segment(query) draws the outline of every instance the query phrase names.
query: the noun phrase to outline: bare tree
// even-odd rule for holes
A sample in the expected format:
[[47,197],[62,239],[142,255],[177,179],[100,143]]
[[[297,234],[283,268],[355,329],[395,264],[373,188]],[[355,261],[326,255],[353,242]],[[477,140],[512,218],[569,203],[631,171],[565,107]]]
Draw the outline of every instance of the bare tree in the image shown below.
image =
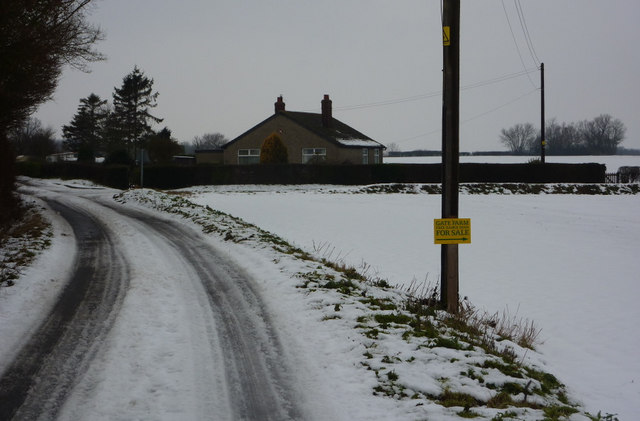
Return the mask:
[[534,147],[536,136],[536,130],[531,123],[526,123],[522,124],[517,124],[510,128],[501,130],[500,141],[514,153],[523,153],[527,152]]
[[584,148],[582,140],[581,124],[569,123],[557,123],[555,118],[547,122],[545,130],[546,135],[547,149],[550,154],[574,154],[583,152]]
[[38,105],[50,99],[56,87],[64,65],[69,65],[85,71],[87,63],[103,59],[102,55],[93,49],[93,45],[103,38],[102,31],[86,22],[86,16],[91,0],[2,0],[0,6],[0,223],[7,222],[17,214],[18,202],[14,194],[15,184],[13,156],[7,136],[10,129],[18,127],[31,115]]
[[92,48],[94,43],[102,39],[103,35],[99,29],[87,23],[86,16],[91,0],[13,0],[0,2],[0,85],[0,131],[20,125],[36,108],[40,104],[50,99],[57,85],[63,66],[67,64],[87,72],[87,63],[102,60],[103,56]]
[[228,142],[228,140],[223,134],[219,133],[207,133],[201,136],[196,136],[191,142],[195,150],[218,149]]
[[387,156],[392,155],[401,151],[401,149],[399,145],[397,143],[393,142],[389,144],[388,144],[386,149],[385,152]]
[[583,137],[586,148],[590,153],[597,154],[615,154],[618,146],[624,139],[626,131],[624,124],[618,119],[614,119],[611,115],[603,114],[590,121],[583,122]]
[[55,130],[51,127],[44,127],[38,118],[30,118],[24,122],[22,126],[12,129],[9,134],[9,141],[12,143],[14,151],[19,155],[23,155],[37,158],[43,160],[49,155],[55,153],[58,149],[58,145],[55,140]]

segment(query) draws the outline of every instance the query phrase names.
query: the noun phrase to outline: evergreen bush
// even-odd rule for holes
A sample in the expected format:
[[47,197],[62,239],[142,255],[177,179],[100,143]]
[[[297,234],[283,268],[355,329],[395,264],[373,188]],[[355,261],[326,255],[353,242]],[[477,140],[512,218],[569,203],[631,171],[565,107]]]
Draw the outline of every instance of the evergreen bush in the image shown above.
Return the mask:
[[275,132],[265,139],[262,145],[260,153],[260,164],[284,164],[288,163],[288,154],[286,146],[283,143],[280,137]]
[[130,156],[126,149],[122,148],[123,149],[117,149],[109,153],[106,157],[104,163],[106,165],[132,165],[133,161]]

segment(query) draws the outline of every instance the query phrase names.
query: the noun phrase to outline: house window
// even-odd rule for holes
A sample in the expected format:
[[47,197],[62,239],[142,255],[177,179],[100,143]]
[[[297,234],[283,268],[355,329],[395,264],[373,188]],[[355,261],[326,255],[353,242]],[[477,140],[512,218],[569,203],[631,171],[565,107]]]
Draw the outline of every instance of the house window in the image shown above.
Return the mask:
[[375,149],[374,152],[374,164],[379,164],[380,162],[380,151],[379,149]]
[[362,164],[366,164],[365,165],[369,163],[369,150],[365,148],[362,151]]
[[260,164],[260,149],[238,149],[238,165],[255,164]]
[[302,148],[302,164],[311,163],[318,163],[326,161],[326,148]]

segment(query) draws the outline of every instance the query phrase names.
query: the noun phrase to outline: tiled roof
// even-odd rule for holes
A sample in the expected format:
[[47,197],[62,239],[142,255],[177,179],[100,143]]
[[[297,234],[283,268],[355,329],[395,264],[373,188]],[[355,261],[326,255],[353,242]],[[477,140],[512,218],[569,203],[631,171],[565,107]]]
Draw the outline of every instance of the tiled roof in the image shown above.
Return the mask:
[[283,111],[282,114],[290,118],[305,128],[330,141],[339,143],[341,145],[347,147],[384,147],[384,146],[348,125],[332,117],[332,123],[329,128],[322,125],[322,118],[321,114],[314,113],[300,112]]
[[322,115],[317,113],[286,111],[279,111],[278,113],[271,116],[223,146],[225,148],[243,136],[269,121],[279,116],[283,116],[289,119],[308,130],[324,138],[328,141],[338,144],[343,147],[350,148],[361,148],[365,147],[376,148],[384,148],[384,146],[348,125],[334,118],[332,118],[330,127],[324,127],[322,123]]

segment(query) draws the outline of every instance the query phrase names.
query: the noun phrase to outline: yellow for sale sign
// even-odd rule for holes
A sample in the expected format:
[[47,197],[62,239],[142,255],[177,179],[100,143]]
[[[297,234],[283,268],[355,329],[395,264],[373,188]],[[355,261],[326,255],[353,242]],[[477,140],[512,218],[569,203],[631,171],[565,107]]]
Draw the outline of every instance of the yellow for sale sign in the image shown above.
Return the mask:
[[466,244],[471,243],[471,218],[446,218],[444,219],[434,219],[434,244]]

